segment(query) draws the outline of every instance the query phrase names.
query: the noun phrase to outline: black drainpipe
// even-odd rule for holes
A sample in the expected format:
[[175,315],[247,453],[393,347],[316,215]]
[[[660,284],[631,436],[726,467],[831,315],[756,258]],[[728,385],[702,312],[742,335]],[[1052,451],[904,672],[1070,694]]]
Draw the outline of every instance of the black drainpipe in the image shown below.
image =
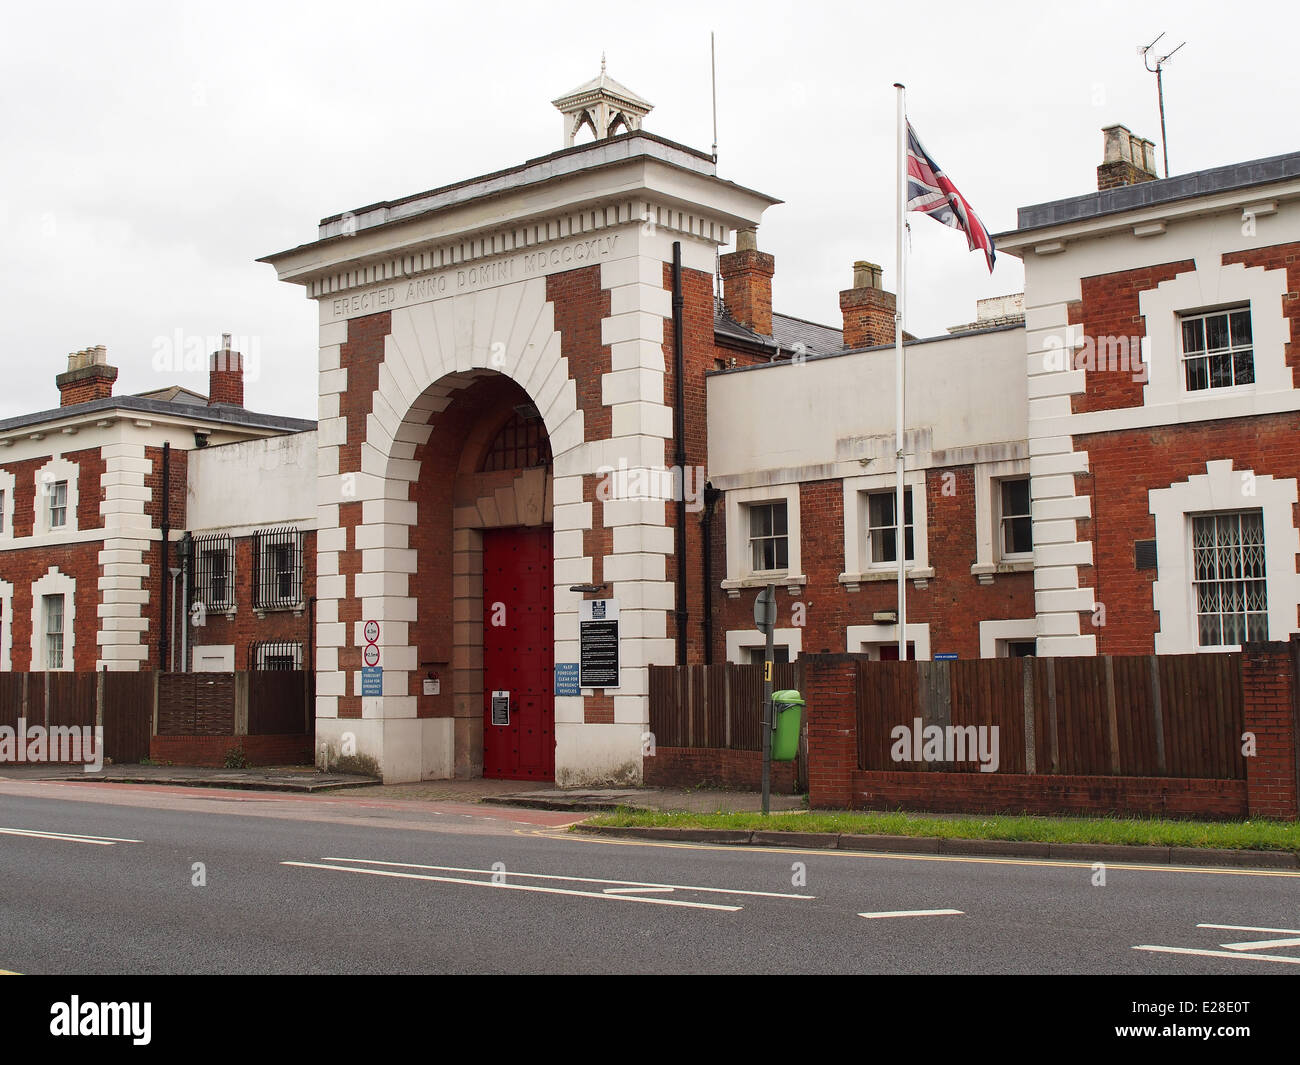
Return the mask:
[[704,596],[703,609],[704,661],[707,666],[713,663],[713,592],[712,565],[712,523],[715,505],[723,493],[706,481],[704,489],[704,508],[701,520],[703,556],[702,560]]
[[169,584],[172,583],[169,575],[170,499],[170,442],[164,442],[163,449],[161,528],[161,567],[159,579],[162,592],[160,596],[160,611],[161,617],[159,651],[159,669],[165,671],[168,665],[169,628],[168,606],[171,601]]
[[676,607],[677,661],[680,666],[687,663],[687,633],[686,500],[686,458],[684,412],[683,298],[682,287],[681,242],[676,240],[673,244],[672,284],[672,305],[674,338],[675,432],[676,440],[675,463],[681,479],[681,491],[677,493],[676,510],[676,548],[677,562]]

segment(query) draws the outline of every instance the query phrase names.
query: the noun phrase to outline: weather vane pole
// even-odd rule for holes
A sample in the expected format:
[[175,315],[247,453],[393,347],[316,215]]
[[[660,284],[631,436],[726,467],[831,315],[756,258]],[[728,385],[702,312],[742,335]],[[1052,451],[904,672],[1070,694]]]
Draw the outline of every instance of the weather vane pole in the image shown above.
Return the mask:
[[1149,72],[1156,74],[1160,117],[1163,159],[1164,163],[1164,177],[1169,176],[1165,112],[1163,97],[1162,72],[1162,66],[1167,61],[1179,50],[1184,46],[1186,42],[1182,42],[1171,51],[1155,58],[1155,67],[1151,66],[1148,58],[1157,43],[1165,35],[1162,31],[1150,44],[1143,47],[1139,47],[1138,52],[1144,61],[1144,65]]

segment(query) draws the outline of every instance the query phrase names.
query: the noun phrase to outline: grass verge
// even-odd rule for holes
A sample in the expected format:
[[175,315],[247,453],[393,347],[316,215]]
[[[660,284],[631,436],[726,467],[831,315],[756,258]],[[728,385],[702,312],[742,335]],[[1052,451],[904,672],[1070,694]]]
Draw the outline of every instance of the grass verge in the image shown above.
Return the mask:
[[670,813],[625,809],[588,818],[584,824],[614,827],[658,827],[896,835],[903,836],[1010,840],[1055,843],[1080,843],[1300,851],[1300,823],[1255,820],[1240,822],[1205,822],[1148,818],[1099,817],[1087,818],[987,815],[983,816],[915,814],[900,812],[806,812],[762,814],[754,813]]

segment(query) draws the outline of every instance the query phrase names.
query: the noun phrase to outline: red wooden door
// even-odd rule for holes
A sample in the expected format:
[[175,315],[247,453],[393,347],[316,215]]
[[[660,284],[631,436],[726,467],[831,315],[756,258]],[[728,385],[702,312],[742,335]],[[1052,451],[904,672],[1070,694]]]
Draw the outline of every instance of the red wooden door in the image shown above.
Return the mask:
[[[484,641],[484,777],[554,781],[554,737],[552,536],[550,528],[515,528],[483,532]],[[509,692],[505,715],[493,707],[493,692]]]

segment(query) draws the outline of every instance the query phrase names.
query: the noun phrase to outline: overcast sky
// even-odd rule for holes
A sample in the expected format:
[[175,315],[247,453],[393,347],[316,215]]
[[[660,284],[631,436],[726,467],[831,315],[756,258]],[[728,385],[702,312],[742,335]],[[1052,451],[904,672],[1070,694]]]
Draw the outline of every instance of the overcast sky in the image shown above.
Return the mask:
[[[880,262],[893,289],[894,80],[909,85],[909,116],[926,145],[993,232],[1013,228],[1016,207],[1093,191],[1104,126],[1118,122],[1159,142],[1155,78],[1144,70],[1136,48],[1166,30],[1165,43],[1189,42],[1165,70],[1170,165],[1173,174],[1296,150],[1295,7],[1290,3],[948,3],[611,3],[263,2],[14,4],[7,10],[0,81],[5,107],[0,133],[0,357],[6,371],[0,417],[57,406],[54,380],[71,350],[106,343],[122,394],[178,383],[206,392],[206,373],[154,367],[163,338],[235,335],[260,354],[259,378],[245,389],[249,408],[315,417],[316,321],[314,305],[255,258],[312,240],[320,217],[510,166],[560,147],[560,118],[548,101],[595,75],[604,49],[610,74],[655,104],[646,129],[707,151],[711,143],[709,30],[718,32],[719,175],[785,200],[767,212],[758,240],[777,260],[773,302],[779,311],[838,325],[838,297],[859,257]],[[915,214],[907,327],[924,336],[972,319],[977,298],[1022,290],[1021,264],[1003,255],[992,277],[961,235]]]

